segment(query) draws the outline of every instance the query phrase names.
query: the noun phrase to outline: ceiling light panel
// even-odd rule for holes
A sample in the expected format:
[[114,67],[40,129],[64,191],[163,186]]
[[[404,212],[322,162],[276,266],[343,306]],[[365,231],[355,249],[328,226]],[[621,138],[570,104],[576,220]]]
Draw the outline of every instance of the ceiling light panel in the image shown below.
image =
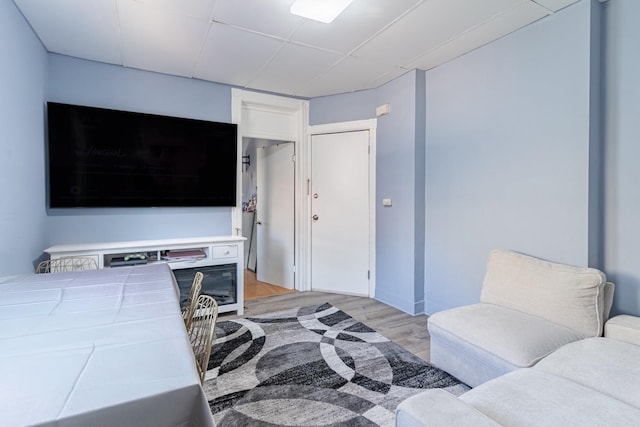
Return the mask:
[[292,14],[327,24],[330,23],[339,15],[351,4],[352,0],[295,0],[291,6],[290,11]]
[[420,0],[354,0],[352,4],[330,25],[311,20],[305,20],[292,36],[291,40],[300,43],[347,54],[380,31],[416,5]]

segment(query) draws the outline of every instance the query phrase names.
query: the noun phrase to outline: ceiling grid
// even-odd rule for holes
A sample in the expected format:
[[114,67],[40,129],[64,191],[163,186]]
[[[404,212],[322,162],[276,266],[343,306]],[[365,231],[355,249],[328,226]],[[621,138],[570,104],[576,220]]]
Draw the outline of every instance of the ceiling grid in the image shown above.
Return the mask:
[[331,23],[325,24],[291,14],[289,10],[293,0],[91,0],[13,0],[49,52],[150,71],[217,82],[247,88],[308,98],[374,88],[413,69],[428,70],[519,29],[574,3],[579,0],[355,0]]

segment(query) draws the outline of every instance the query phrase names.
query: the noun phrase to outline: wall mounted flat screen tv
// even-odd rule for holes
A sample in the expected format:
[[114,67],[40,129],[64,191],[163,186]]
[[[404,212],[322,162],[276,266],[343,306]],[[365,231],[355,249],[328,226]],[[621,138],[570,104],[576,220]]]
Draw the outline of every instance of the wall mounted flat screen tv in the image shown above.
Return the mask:
[[227,207],[236,205],[237,125],[216,122],[47,102],[48,130],[48,164],[49,204],[50,208],[135,207]]

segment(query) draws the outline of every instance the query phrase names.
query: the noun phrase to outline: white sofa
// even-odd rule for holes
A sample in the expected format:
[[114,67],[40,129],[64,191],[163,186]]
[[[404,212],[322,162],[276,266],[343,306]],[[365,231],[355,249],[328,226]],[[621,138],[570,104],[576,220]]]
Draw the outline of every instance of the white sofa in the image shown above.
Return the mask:
[[533,426],[625,426],[640,425],[640,318],[629,316],[617,316],[608,321],[605,328],[605,337],[590,338],[569,343],[544,358],[533,367],[519,369],[485,383],[465,393],[458,398],[443,390],[436,389],[423,392],[402,402],[396,411],[396,427],[439,426],[510,427]]
[[565,344],[602,335],[604,323],[608,316],[613,296],[613,284],[606,281],[605,275],[597,269],[564,265],[505,250],[494,250],[489,254],[486,273],[482,287],[480,303],[456,308],[436,313],[429,317],[428,327],[431,338],[430,357],[433,365],[450,373],[468,385],[474,387],[491,379],[523,367],[530,367]]

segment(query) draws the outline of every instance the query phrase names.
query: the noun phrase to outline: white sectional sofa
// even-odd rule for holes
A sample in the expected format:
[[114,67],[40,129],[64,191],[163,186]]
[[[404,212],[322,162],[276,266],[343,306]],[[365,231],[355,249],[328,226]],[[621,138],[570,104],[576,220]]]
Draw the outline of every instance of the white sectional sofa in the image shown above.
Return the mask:
[[618,316],[607,321],[605,329],[605,337],[590,338],[569,343],[545,357],[532,367],[519,369],[484,383],[457,398],[446,391],[436,389],[427,391],[412,397],[401,403],[396,412],[396,427],[436,426],[512,427],[531,426],[581,426],[640,426],[640,318],[629,316]]
[[613,284],[606,281],[605,274],[597,269],[571,266],[547,261],[510,251],[494,250],[489,255],[479,303],[438,312],[430,316],[428,323],[430,338],[430,355],[432,364],[450,373],[468,385],[474,387],[494,378],[523,367],[530,367],[565,344],[602,335],[604,323],[608,317],[613,297]]

